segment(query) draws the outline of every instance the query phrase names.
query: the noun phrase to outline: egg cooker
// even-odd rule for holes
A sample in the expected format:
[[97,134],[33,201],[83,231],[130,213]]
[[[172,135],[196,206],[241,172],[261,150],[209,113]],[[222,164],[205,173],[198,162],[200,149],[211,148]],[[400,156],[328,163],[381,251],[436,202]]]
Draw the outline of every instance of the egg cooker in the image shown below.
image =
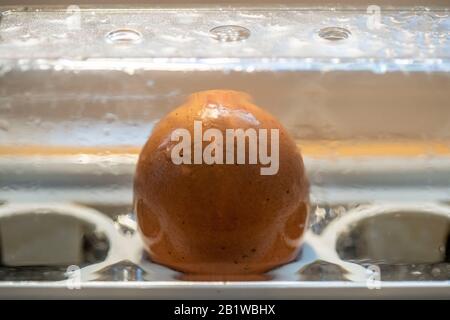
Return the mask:
[[[196,298],[450,298],[449,230],[450,210],[450,14],[448,5],[438,2],[419,7],[413,0],[399,6],[348,4],[338,7],[310,4],[244,7],[182,6],[21,6],[0,7],[0,298]],[[183,101],[191,93],[212,88],[227,88],[246,92],[282,122],[300,146],[311,185],[311,217],[299,259],[253,279],[222,280],[188,276],[152,262],[144,252],[132,209],[132,180],[139,151],[158,119]]]

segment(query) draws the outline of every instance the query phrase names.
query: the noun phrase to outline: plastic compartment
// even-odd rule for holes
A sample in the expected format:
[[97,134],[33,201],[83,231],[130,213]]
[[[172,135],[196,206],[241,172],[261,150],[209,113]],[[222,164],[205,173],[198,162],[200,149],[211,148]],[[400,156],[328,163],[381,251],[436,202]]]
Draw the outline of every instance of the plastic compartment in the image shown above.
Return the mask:
[[[199,8],[71,8],[53,7],[1,8],[0,33],[0,212],[38,212],[44,208],[58,215],[68,215],[103,230],[109,244],[106,256],[73,269],[68,266],[36,266],[38,260],[20,268],[0,267],[0,296],[39,297],[124,297],[184,297],[188,293],[193,297],[296,297],[449,297],[448,214],[450,203],[450,112],[448,105],[450,86],[450,12],[445,6],[381,8],[379,17],[365,7],[330,8],[305,6],[225,9]],[[311,184],[312,216],[304,247],[298,261],[281,267],[254,281],[211,282],[188,278],[174,271],[150,262],[144,254],[132,215],[132,180],[139,151],[157,120],[194,92],[214,88],[234,89],[248,92],[256,102],[279,118],[295,138],[302,152]],[[382,220],[358,233],[366,238],[383,228],[383,218],[394,208],[419,213],[424,226],[436,233],[430,236],[419,227],[400,222],[399,236],[407,245],[417,229],[424,234],[424,251],[438,250],[431,260],[414,250],[415,244],[403,249],[400,241],[395,248],[412,259],[392,261],[381,254],[383,246],[375,244],[371,247],[373,258],[344,255],[338,244],[338,235],[351,233],[358,225],[347,221],[352,217],[358,221],[368,212]],[[345,242],[345,250],[356,250],[359,244],[350,235]],[[84,290],[68,290],[76,284]],[[101,245],[106,240],[93,239]],[[16,281],[6,281],[16,275]]]

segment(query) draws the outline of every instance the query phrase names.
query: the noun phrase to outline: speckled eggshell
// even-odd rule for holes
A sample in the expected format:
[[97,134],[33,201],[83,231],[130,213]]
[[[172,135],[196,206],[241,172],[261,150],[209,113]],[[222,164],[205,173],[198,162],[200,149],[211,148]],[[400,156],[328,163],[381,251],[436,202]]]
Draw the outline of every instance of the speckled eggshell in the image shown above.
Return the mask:
[[[171,112],[158,123],[141,152],[137,166],[134,188],[134,205],[140,231],[152,260],[180,271],[192,274],[233,275],[262,273],[293,260],[298,254],[308,217],[309,197],[309,185],[305,173],[302,157],[296,144],[276,118],[252,103],[251,98],[245,93],[227,90],[212,90],[192,94],[186,103]],[[279,171],[273,175],[261,175],[260,168],[268,165],[256,164],[174,164],[171,158],[171,150],[179,142],[170,140],[172,132],[179,128],[186,128],[194,138],[193,127],[196,120],[203,122],[203,132],[209,128],[220,129],[225,137],[225,130],[234,128],[279,129]]]

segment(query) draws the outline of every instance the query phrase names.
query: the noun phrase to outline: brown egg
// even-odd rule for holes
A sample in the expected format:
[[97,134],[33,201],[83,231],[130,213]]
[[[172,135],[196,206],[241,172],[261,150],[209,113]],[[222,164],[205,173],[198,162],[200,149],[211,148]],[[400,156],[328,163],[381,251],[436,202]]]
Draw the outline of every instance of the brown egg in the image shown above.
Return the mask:
[[[309,185],[305,173],[302,158],[294,141],[275,118],[252,103],[251,98],[245,93],[226,90],[212,90],[192,94],[186,103],[170,113],[157,124],[140,154],[135,177],[134,202],[139,228],[152,260],[186,273],[220,275],[258,274],[293,260],[298,253],[308,216]],[[235,140],[227,139],[227,129],[251,129],[257,132],[257,149],[268,151],[266,155],[272,155],[271,163],[261,160],[259,153],[256,163],[250,163],[251,153],[256,150],[250,148],[250,138],[243,150]],[[203,135],[209,129],[216,129],[214,139],[198,142],[194,130],[194,121],[200,122]],[[182,129],[192,137],[188,148],[180,149],[181,138],[174,139],[174,133]],[[267,129],[267,146],[261,142],[260,129]],[[244,163],[236,163],[240,150],[245,156]],[[205,154],[213,155],[216,163],[209,164]],[[181,164],[174,160],[174,155],[186,160]],[[275,135],[277,130],[279,139],[271,140]],[[223,136],[222,145],[219,138],[218,133]],[[215,150],[211,153],[211,146],[216,146]],[[224,164],[220,163],[221,152]],[[275,163],[278,153],[278,168]],[[276,154],[276,143],[280,149]],[[234,146],[227,141],[235,142]]]

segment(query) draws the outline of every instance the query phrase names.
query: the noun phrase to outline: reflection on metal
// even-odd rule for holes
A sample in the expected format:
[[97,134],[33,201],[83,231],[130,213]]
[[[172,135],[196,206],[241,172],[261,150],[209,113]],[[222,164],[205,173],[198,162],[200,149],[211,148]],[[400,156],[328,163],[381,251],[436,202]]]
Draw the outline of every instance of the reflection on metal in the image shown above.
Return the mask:
[[[60,274],[64,278],[41,280],[32,285],[21,282],[0,282],[0,296],[7,293],[13,287],[18,297],[25,297],[39,288],[48,297],[61,294],[59,288],[79,288],[83,290],[70,290],[75,295],[106,297],[116,290],[129,292],[133,297],[146,296],[153,296],[148,289],[155,294],[169,294],[175,298],[179,289],[189,290],[193,294],[203,295],[220,288],[221,297],[231,297],[237,288],[264,298],[264,292],[273,294],[280,285],[290,287],[291,290],[280,293],[280,297],[300,297],[307,292],[314,292],[320,288],[327,290],[327,294],[316,292],[317,296],[335,295],[338,291],[345,297],[357,296],[371,297],[370,289],[382,289],[385,296],[402,297],[406,295],[419,296],[425,293],[440,297],[447,281],[423,282],[403,281],[397,284],[387,281],[379,281],[384,279],[384,269],[374,265],[344,261],[334,249],[336,242],[344,227],[354,226],[352,221],[357,221],[361,218],[383,216],[387,210],[406,210],[404,206],[393,204],[385,204],[366,207],[366,211],[362,208],[351,210],[329,224],[320,236],[308,231],[305,236],[305,241],[302,252],[297,260],[268,273],[265,281],[256,281],[245,282],[244,278],[236,282],[230,282],[225,285],[221,282],[193,282],[177,272],[151,262],[144,253],[142,242],[135,231],[136,225],[132,217],[120,216],[116,220],[133,232],[125,233],[115,227],[115,222],[98,211],[86,207],[67,204],[38,203],[36,204],[7,204],[0,207],[0,219],[13,215],[34,212],[52,211],[62,215],[72,216],[93,225],[107,236],[110,246],[108,253],[104,261],[87,265],[79,269],[49,268]],[[415,210],[448,217],[449,207],[428,203],[415,206],[408,206],[408,210]],[[438,271],[444,273],[449,271],[434,268],[431,272],[436,276]],[[135,292],[133,288],[147,289]],[[406,291],[398,288],[407,288],[415,289]],[[12,269],[8,270],[13,273],[19,271]]]

